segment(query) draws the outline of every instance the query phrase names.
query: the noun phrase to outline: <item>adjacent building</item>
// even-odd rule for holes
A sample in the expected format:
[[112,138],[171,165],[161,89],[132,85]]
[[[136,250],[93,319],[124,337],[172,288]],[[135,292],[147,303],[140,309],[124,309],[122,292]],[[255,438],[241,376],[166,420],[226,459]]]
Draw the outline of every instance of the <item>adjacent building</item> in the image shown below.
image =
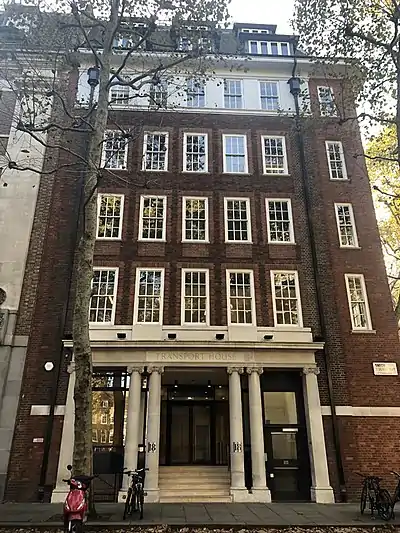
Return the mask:
[[[118,472],[145,463],[148,502],[197,501],[272,501],[299,500],[326,503],[356,496],[359,482],[354,472],[380,472],[399,465],[395,449],[400,410],[397,388],[398,336],[385,271],[358,125],[353,121],[340,122],[339,117],[355,111],[338,65],[335,76],[328,76],[297,51],[294,37],[278,34],[274,25],[236,24],[228,30],[205,30],[204,43],[225,59],[214,65],[215,74],[206,80],[183,74],[163,78],[137,99],[123,86],[111,93],[112,109],[104,144],[102,177],[98,198],[98,221],[90,320],[94,367],[93,414],[94,466],[108,485],[98,482],[98,497],[123,501],[128,483]],[[39,484],[50,501],[61,501],[65,495],[65,468],[73,456],[74,374],[70,317],[72,270],[79,200],[79,176],[65,170],[56,174],[45,212],[36,208],[34,224],[30,245],[32,253],[40,247],[40,268],[16,425],[9,463],[5,499],[25,501],[36,499]],[[90,64],[82,59],[78,75],[71,73],[71,87],[76,88],[77,109],[86,107],[90,90],[85,77]],[[182,54],[192,46],[190,28],[178,31],[160,28]],[[28,260],[21,294],[27,294],[35,281],[35,267]],[[116,38],[116,50],[129,47],[129,35]],[[134,132],[132,143],[122,138],[120,128]],[[45,371],[45,362],[54,362],[55,371]],[[82,146],[82,139],[71,139],[72,146]]]

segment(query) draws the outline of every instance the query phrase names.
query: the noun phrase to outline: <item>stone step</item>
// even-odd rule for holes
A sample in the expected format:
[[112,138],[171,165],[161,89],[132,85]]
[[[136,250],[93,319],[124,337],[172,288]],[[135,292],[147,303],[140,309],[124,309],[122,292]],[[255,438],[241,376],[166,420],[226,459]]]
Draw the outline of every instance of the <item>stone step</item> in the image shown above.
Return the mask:
[[195,483],[190,481],[186,482],[185,481],[177,482],[171,480],[171,482],[159,483],[160,490],[168,491],[172,488],[183,491],[188,491],[188,492],[200,490],[200,491],[217,490],[229,490],[230,485],[228,482],[222,483],[211,483],[207,482],[201,483]]
[[229,496],[188,496],[187,494],[183,496],[178,496],[160,495],[160,503],[231,503],[233,499]]

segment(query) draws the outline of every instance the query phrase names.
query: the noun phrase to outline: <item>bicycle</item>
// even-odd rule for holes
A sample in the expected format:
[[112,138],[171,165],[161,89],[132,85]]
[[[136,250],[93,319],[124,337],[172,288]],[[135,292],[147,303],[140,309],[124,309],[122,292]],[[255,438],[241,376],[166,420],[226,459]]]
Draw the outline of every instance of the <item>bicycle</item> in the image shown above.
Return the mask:
[[374,511],[376,510],[379,517],[387,522],[392,516],[393,512],[392,499],[388,491],[380,487],[380,483],[383,479],[376,476],[366,476],[357,472],[358,475],[364,478],[360,501],[360,510],[363,515],[368,501],[372,518],[374,515]]
[[123,520],[126,520],[127,516],[132,516],[135,511],[140,511],[139,519],[143,519],[144,496],[148,495],[144,492],[144,473],[147,468],[143,468],[138,470],[128,471],[124,471],[123,473],[131,477],[131,479],[127,494],[125,505],[124,509]]

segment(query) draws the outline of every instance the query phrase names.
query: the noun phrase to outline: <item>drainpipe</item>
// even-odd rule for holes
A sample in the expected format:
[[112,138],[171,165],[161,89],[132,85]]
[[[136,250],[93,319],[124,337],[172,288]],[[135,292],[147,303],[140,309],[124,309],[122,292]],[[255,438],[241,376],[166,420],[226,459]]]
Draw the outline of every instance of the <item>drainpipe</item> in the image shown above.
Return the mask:
[[[59,356],[56,361],[56,376],[52,387],[49,414],[44,441],[44,446],[38,490],[38,500],[42,502],[44,501],[46,489],[46,482],[50,456],[51,441],[54,427],[55,414],[58,391],[63,365],[63,358],[68,358],[69,354],[65,354],[62,340],[59,352]],[[85,170],[83,169],[80,174],[78,188],[79,196],[75,212],[76,226],[74,230],[74,241],[68,263],[68,272],[67,285],[68,289],[67,296],[63,309],[59,332],[59,339],[63,338],[70,303],[74,261],[76,248],[78,243],[79,232],[80,216],[84,194],[84,186]],[[90,93],[88,107],[89,111],[93,107],[94,92],[97,85],[99,72],[97,67],[91,67],[88,71],[88,83],[90,87]],[[89,142],[88,137],[86,137],[84,147],[84,154],[87,154]]]
[[295,56],[292,74],[292,78],[288,81],[295,106],[295,119],[297,143],[300,157],[300,162],[302,182],[305,200],[308,233],[312,257],[312,264],[316,293],[317,307],[322,337],[325,342],[324,347],[322,351],[327,375],[328,394],[331,412],[335,454],[339,480],[341,502],[347,502],[347,493],[341,449],[338,421],[336,410],[332,372],[329,355],[326,346],[327,331],[322,304],[323,298],[321,289],[316,246],[312,215],[312,206],[310,190],[309,188],[310,182],[307,170],[303,131],[301,121],[299,104],[300,86],[300,78],[296,76],[296,71],[297,63]]

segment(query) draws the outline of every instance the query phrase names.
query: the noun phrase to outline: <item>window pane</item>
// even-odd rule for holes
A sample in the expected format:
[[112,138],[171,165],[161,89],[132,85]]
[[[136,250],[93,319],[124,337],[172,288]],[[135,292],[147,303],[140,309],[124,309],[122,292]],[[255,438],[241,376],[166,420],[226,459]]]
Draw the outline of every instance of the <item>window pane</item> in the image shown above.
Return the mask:
[[206,144],[207,146],[207,137],[204,133],[204,135],[186,135],[186,144],[185,149],[186,153],[185,170],[195,172],[203,172],[207,171],[206,160],[207,162]]
[[142,211],[141,216],[142,226],[141,239],[162,240],[164,239],[165,227],[165,198],[161,197],[142,197]]
[[343,246],[356,246],[355,230],[352,217],[351,206],[343,204],[338,204],[336,206],[340,237],[340,244]]
[[225,150],[225,171],[231,173],[243,173],[247,172],[246,157],[246,147],[245,143],[246,141],[245,137],[241,136],[224,136]]
[[98,225],[97,238],[119,238],[121,230],[122,204],[122,195],[99,195],[98,216]]
[[327,143],[327,150],[328,162],[330,174],[331,179],[346,179],[347,177],[345,172],[345,168],[344,157],[341,143],[332,141]]
[[202,108],[205,107],[205,86],[204,82],[194,79],[190,79],[192,80],[188,80],[187,87],[187,103],[188,107]]
[[227,241],[249,241],[249,223],[248,202],[245,200],[226,200],[226,214],[227,236]]
[[120,131],[106,131],[105,134],[103,146],[103,162],[105,168],[116,169],[124,169],[126,165],[127,143],[127,139],[125,139]]
[[294,392],[263,392],[264,400],[264,415],[266,424],[276,424],[289,425],[298,423],[297,415],[296,398]]
[[299,304],[296,283],[296,276],[294,272],[275,272],[273,276],[274,285],[273,289],[276,312],[276,323],[279,325],[299,325]]
[[113,317],[113,313],[115,302],[116,274],[116,270],[104,270],[94,269],[92,281],[92,293],[89,311],[89,322],[111,322]]
[[184,218],[185,223],[184,232],[184,240],[207,241],[207,226],[208,222],[206,218],[206,205],[207,199],[185,199]]
[[260,82],[261,108],[270,111],[277,111],[279,108],[278,82]]
[[167,169],[167,134],[146,134],[145,139],[144,170],[160,170],[162,171]]
[[226,108],[240,109],[243,105],[242,98],[242,84],[241,80],[224,80],[224,104]]
[[292,242],[292,224],[290,214],[288,201],[271,200],[273,201],[268,201],[269,225],[269,238],[270,242]]
[[265,173],[270,174],[284,174],[287,172],[286,163],[286,152],[284,144],[284,137],[263,137],[264,153],[264,167]]
[[370,326],[368,322],[368,317],[367,312],[366,301],[362,282],[361,277],[357,276],[352,277],[348,276],[347,279],[350,303],[351,312],[353,321],[353,327],[361,329],[368,329]]
[[137,321],[145,323],[156,323],[160,322],[161,292],[162,272],[158,270],[140,270],[138,273],[139,279],[138,286],[137,305],[138,313]]
[[246,272],[231,272],[229,275],[229,296],[230,320],[232,324],[253,324],[252,301],[252,296],[251,285],[252,281],[251,274]]
[[207,323],[207,276],[205,271],[186,271],[183,276],[184,290],[184,322],[189,323]]

